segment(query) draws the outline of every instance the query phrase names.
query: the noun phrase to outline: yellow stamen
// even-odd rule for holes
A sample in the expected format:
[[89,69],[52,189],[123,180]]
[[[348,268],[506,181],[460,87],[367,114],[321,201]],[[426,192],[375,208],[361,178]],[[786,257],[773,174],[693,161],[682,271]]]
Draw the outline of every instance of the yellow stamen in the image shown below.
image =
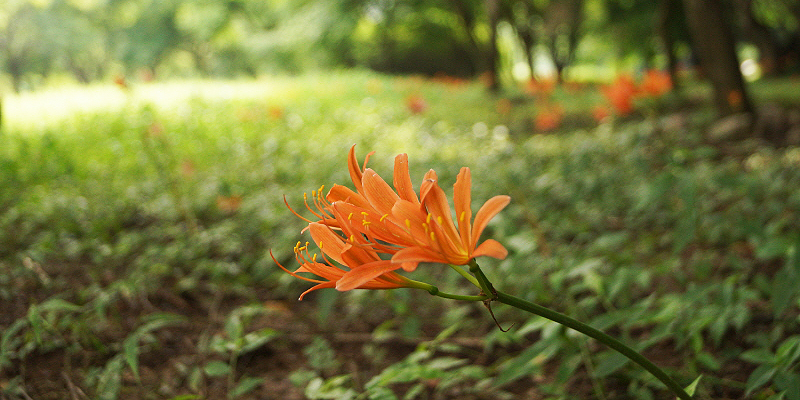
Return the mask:
[[388,214],[384,214],[379,220],[380,223],[381,221],[381,223],[390,215]]

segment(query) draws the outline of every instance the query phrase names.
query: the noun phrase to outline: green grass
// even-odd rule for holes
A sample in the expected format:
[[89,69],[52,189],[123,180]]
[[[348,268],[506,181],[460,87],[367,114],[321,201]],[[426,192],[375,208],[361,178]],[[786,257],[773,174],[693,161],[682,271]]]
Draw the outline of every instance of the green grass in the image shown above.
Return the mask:
[[[302,194],[334,183],[347,184],[346,151],[354,143],[360,158],[375,150],[369,164],[388,180],[395,153],[408,152],[415,184],[432,167],[448,189],[462,165],[473,170],[473,199],[477,204],[497,194],[510,194],[513,202],[490,226],[486,234],[504,243],[511,253],[505,261],[482,260],[482,267],[497,288],[559,310],[632,343],[685,385],[701,374],[700,397],[796,398],[800,392],[797,279],[800,274],[800,149],[757,146],[745,153],[708,145],[701,136],[706,109],[680,110],[680,99],[666,99],[669,116],[594,123],[589,109],[602,100],[597,91],[557,89],[553,96],[569,116],[564,128],[549,134],[534,133],[531,120],[542,104],[521,95],[513,95],[511,112],[498,112],[497,100],[476,83],[450,84],[415,78],[390,78],[361,71],[251,81],[136,84],[127,90],[103,85],[6,97],[0,144],[0,309],[0,393],[7,397],[60,398],[403,398],[509,398],[533,394],[550,398],[661,398],[666,391],[650,377],[606,349],[549,323],[498,305],[493,309],[503,327],[516,323],[509,333],[500,332],[480,305],[449,302],[416,291],[319,291],[300,304],[295,297],[308,286],[279,271],[268,252],[290,267],[294,242],[305,239],[302,222],[286,210],[282,198],[302,210]],[[464,281],[437,265],[421,267],[412,277],[458,292]],[[792,83],[766,83],[753,89],[761,97],[786,101]],[[427,106],[423,113],[413,114],[405,104],[410,95],[421,95]]]

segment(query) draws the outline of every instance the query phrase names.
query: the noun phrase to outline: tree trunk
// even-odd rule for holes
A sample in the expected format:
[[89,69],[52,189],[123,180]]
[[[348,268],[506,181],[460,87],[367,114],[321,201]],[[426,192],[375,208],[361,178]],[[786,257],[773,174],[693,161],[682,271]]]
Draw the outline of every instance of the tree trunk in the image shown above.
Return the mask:
[[710,81],[713,87],[715,106],[720,117],[741,113],[752,113],[753,109],[740,69],[734,41],[731,29],[725,18],[723,8],[720,0],[684,0],[685,14],[692,38],[694,50],[699,58],[701,67],[705,75]]
[[663,49],[667,58],[667,67],[668,73],[672,82],[673,88],[678,88],[677,74],[678,62],[675,52],[675,41],[670,28],[675,15],[680,15],[675,0],[661,0],[659,4],[658,12],[656,20],[656,28],[657,36],[661,38]]
[[499,0],[485,0],[489,22],[490,32],[489,46],[488,50],[487,59],[488,74],[489,81],[488,85],[490,90],[494,92],[498,91],[500,87],[499,66],[498,67],[499,58],[497,46],[497,29],[499,21],[499,6],[500,8]]

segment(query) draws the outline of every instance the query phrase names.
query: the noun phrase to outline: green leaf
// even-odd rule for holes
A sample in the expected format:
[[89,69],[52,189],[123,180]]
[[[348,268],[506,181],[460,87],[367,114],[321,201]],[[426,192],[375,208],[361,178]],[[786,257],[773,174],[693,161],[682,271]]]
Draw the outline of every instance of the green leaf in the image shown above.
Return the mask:
[[231,367],[227,363],[216,360],[208,362],[203,369],[206,375],[211,377],[224,376],[231,372]]
[[771,293],[772,306],[774,315],[777,316],[781,314],[791,305],[792,301],[800,291],[800,286],[797,285],[797,274],[787,260],[787,264],[774,275]]
[[263,378],[249,377],[244,377],[238,382],[236,386],[231,392],[231,397],[235,398],[245,394],[251,391],[257,387],[263,382]]
[[753,349],[742,352],[739,357],[744,360],[750,362],[754,364],[765,364],[770,363],[775,359],[775,355],[766,349],[761,348],[757,349]]
[[686,385],[685,390],[691,397],[695,394],[697,387],[702,377],[702,375],[700,375],[691,383],[687,386]]
[[96,391],[98,399],[103,400],[114,400],[118,398],[121,387],[121,372],[124,365],[122,357],[118,355],[107,362],[106,365],[101,374],[98,378]]
[[542,356],[541,341],[525,350],[519,355],[513,359],[505,363],[501,366],[501,370],[494,382],[495,387],[499,387],[516,380],[525,375],[531,374],[540,370],[545,359]]
[[611,351],[604,353],[608,355],[601,360],[595,368],[594,373],[594,377],[604,377],[612,374],[627,364],[630,360],[622,354],[615,351]]
[[123,352],[125,360],[128,365],[131,369],[137,381],[139,381],[140,378],[138,370],[139,342],[137,335],[130,335],[124,340],[123,345]]
[[788,399],[800,399],[800,375],[786,371],[779,371],[774,378],[775,385],[778,389],[784,391]]
[[774,376],[777,371],[777,368],[771,365],[761,365],[755,369],[748,378],[745,386],[746,390],[745,396],[747,396],[753,392],[756,389],[762,386],[768,382]]

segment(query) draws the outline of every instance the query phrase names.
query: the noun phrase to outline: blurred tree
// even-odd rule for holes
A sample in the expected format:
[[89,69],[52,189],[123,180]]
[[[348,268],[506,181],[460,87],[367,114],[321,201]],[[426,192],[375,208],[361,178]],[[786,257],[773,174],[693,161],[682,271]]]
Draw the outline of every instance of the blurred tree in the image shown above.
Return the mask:
[[563,81],[563,76],[564,70],[573,60],[579,37],[579,31],[583,18],[583,0],[566,0],[562,1],[553,1],[548,3],[544,13],[544,34],[546,37],[548,50],[556,69],[556,76],[559,82]]
[[685,13],[690,30],[694,47],[704,74],[711,82],[714,94],[714,103],[719,115],[724,116],[740,113],[753,113],[753,107],[741,73],[732,31],[727,21],[721,0],[684,0]]
[[10,76],[13,88],[17,92],[22,89],[26,76],[38,74],[44,76],[48,74],[54,61],[53,54],[56,50],[53,46],[51,31],[52,26],[47,10],[47,5],[37,6],[27,1],[15,0],[8,0],[0,11],[0,61]]
[[792,63],[797,64],[800,58],[800,0],[792,0],[766,1],[762,0],[734,0],[733,4],[736,12],[736,19],[742,41],[750,42],[758,48],[761,66],[765,75],[778,75],[785,74],[793,67]]

